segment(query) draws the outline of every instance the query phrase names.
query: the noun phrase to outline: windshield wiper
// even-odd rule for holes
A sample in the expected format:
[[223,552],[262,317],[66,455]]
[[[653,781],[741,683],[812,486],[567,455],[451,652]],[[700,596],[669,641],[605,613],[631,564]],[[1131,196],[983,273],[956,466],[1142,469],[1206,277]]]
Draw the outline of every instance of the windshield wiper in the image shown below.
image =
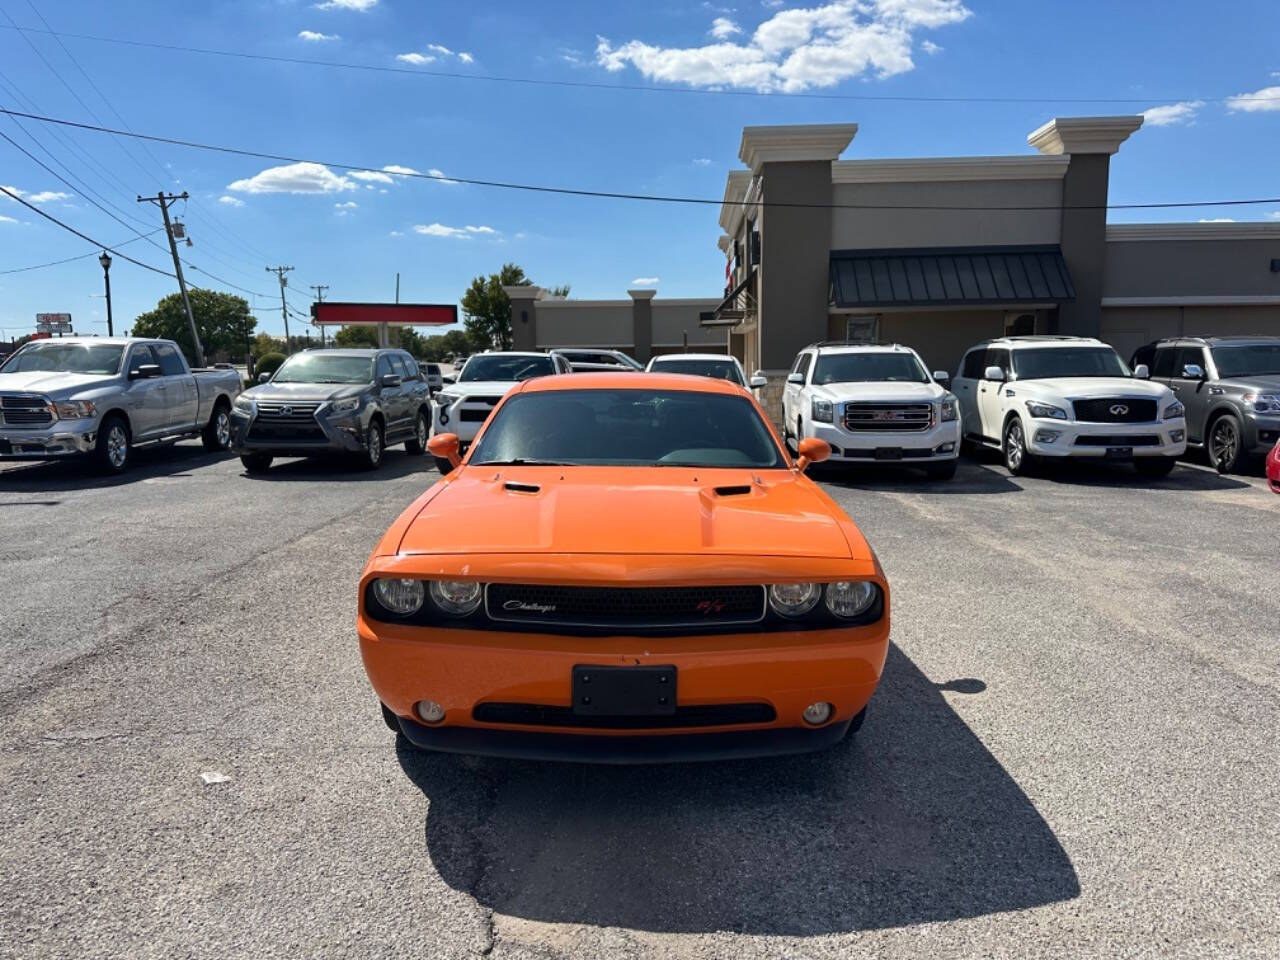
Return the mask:
[[510,458],[512,459],[481,461],[471,465],[476,466],[489,466],[493,465],[500,466],[510,465],[517,466],[564,466],[577,465],[570,462],[532,458]]

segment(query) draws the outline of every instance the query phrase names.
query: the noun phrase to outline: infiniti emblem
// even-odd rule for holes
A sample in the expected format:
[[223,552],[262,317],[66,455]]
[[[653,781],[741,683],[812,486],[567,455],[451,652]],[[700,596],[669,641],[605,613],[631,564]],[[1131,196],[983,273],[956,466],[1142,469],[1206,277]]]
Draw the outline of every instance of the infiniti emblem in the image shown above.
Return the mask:
[[1117,416],[1122,416],[1129,413],[1129,406],[1122,404],[1114,404],[1109,409],[1110,414]]
[[[282,416],[287,417],[292,416],[294,412],[292,406],[285,405],[280,408],[280,412]],[[1114,413],[1114,407],[1113,410]]]

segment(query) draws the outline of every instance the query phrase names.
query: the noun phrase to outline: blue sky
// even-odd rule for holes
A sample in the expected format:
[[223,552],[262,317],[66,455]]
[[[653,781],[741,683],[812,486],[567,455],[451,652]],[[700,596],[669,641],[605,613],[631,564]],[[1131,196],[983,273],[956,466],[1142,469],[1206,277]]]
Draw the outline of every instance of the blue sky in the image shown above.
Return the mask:
[[[1280,10],[1274,1],[1146,4],[1092,0],[799,0],[659,0],[643,4],[542,2],[446,4],[399,0],[240,0],[199,4],[0,0],[0,24],[43,28],[32,2],[55,31],[261,54],[477,75],[767,92],[768,96],[725,96],[521,85],[266,62],[64,38],[81,71],[49,35],[0,29],[0,105],[117,126],[115,109],[132,130],[318,160],[556,186],[719,198],[744,124],[858,122],[861,128],[847,158],[1029,153],[1024,136],[1051,116],[1130,113],[1161,107],[1112,161],[1112,203],[1280,196],[1280,103],[1213,101],[1280,87]],[[0,129],[73,181],[70,188],[0,139],[0,181],[94,238],[117,244],[158,219],[158,209],[133,202],[137,193],[188,190],[193,202],[177,208],[195,243],[182,251],[190,263],[250,290],[262,329],[282,330],[277,285],[265,265],[292,264],[290,300],[305,310],[313,283],[328,284],[331,300],[390,300],[398,271],[404,301],[456,302],[471,278],[514,260],[541,284],[570,283],[575,297],[620,297],[640,280],[669,296],[715,296],[723,285],[715,207],[667,205],[525,193],[396,177],[357,178],[335,169],[269,169],[283,164],[156,144],[119,143],[101,134],[22,125],[0,118]],[[71,312],[81,332],[105,332],[101,270],[93,257],[45,269],[0,275],[0,337],[30,331],[37,311]],[[0,195],[0,271],[93,252],[89,246]],[[174,289],[174,282],[118,260],[111,273],[118,328]],[[899,96],[1134,98],[1123,104],[941,104],[807,99],[787,93]],[[1113,214],[1112,220],[1280,219],[1276,206]],[[170,267],[167,253],[140,239],[121,249],[156,266]],[[93,208],[76,178],[123,212],[128,228]],[[190,282],[230,290],[195,271]]]

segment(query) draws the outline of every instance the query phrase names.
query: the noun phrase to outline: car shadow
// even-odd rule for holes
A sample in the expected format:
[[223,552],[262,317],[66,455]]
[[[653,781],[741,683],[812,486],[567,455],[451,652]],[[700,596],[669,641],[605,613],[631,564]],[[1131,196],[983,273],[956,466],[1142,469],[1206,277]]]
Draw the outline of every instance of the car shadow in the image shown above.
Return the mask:
[[15,462],[0,471],[0,492],[19,491],[62,491],[119,486],[157,478],[176,478],[187,475],[188,471],[228,459],[230,454],[223,451],[207,451],[197,442],[136,448],[132,453],[132,461],[124,473],[117,475],[101,473],[88,458],[57,461]]
[[373,481],[398,479],[413,473],[437,473],[433,461],[429,456],[409,454],[402,451],[391,450],[385,453],[382,466],[374,471],[363,467],[356,458],[337,455],[300,458],[280,458],[264,473],[251,474],[242,470],[240,475],[254,481],[281,482],[313,481],[319,479],[339,481]]
[[[1074,898],[1081,890],[1071,861],[1027,796],[941,696],[940,689],[894,646],[865,725],[856,738],[824,753],[753,761],[645,767],[613,767],[505,762],[418,752],[401,735],[396,742],[402,770],[428,797],[425,851],[442,879],[496,912],[532,920],[684,933],[731,931],[798,936],[904,926],[1028,908]],[[982,682],[967,678],[957,682],[975,694]]]
[[1024,489],[1003,471],[961,457],[955,477],[949,480],[934,480],[927,477],[922,470],[905,466],[867,465],[852,466],[824,464],[809,469],[813,479],[834,486],[851,489],[934,494],[1003,494],[1019,492]]
[[1212,491],[1246,489],[1252,487],[1246,481],[1220,474],[1215,470],[1179,462],[1169,474],[1163,477],[1144,477],[1135,470],[1131,462],[1090,461],[1074,459],[1058,463],[1037,464],[1033,474],[1034,478],[1065,485],[1143,489],[1155,492]]

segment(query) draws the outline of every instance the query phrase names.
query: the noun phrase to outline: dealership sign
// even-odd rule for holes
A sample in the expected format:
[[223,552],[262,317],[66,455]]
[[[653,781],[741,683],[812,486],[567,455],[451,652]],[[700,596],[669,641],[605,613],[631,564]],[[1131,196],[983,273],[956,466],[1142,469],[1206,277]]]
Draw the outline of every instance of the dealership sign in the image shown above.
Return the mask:
[[70,313],[36,313],[36,328],[38,333],[48,334],[59,333],[72,333],[72,319]]

